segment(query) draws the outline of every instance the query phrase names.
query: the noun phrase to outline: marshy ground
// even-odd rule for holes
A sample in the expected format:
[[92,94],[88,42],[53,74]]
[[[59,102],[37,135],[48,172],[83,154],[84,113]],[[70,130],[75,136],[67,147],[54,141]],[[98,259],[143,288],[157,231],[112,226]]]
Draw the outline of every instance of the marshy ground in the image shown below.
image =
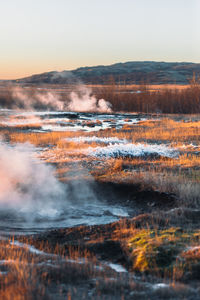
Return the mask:
[[[14,206],[5,207],[5,202],[1,203],[0,279],[0,295],[2,299],[200,299],[199,283],[200,277],[200,115],[119,114],[49,113],[23,113],[3,110],[1,114],[1,155],[10,152],[26,165],[26,172],[20,175],[22,179],[28,177],[32,179],[22,186],[22,181],[14,182],[13,176],[9,175],[9,187],[13,189],[13,194],[8,194],[11,200],[16,194],[31,202],[24,211],[24,201]],[[34,205],[35,197],[43,195],[39,190],[42,186],[38,183],[31,192],[31,199],[26,197],[30,190],[29,186],[40,174],[50,174],[56,178],[46,181],[48,186],[56,184],[57,188],[51,201],[45,198],[45,207],[39,201]],[[38,169],[41,162],[47,169]],[[43,215],[34,206],[42,207]],[[30,170],[44,170],[33,174]],[[45,186],[45,178],[41,177],[43,187]],[[21,157],[18,152],[27,154]]]

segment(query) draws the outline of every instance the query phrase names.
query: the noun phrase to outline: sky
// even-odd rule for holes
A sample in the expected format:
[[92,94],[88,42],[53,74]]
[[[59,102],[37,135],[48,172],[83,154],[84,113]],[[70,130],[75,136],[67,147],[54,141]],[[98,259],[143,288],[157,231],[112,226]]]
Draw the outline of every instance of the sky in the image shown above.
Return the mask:
[[44,72],[53,71],[71,70],[79,67],[99,65],[107,65],[120,62],[133,61],[184,61],[200,63],[200,20],[199,16],[200,6],[200,0],[0,0],[0,79],[14,79]]

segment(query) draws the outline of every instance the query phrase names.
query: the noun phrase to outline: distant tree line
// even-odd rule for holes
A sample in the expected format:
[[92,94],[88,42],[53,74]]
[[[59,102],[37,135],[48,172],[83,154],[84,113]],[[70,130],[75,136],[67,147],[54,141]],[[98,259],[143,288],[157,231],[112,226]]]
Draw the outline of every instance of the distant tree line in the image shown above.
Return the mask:
[[111,103],[113,111],[135,112],[154,113],[176,113],[191,114],[200,113],[200,84],[197,80],[193,78],[187,88],[183,89],[174,88],[172,89],[167,88],[153,91],[149,89],[147,85],[138,86],[138,92],[120,92],[115,85],[108,86],[104,88],[99,88],[95,95],[99,98],[103,98]]
[[[138,91],[130,90],[130,87],[126,86],[120,86],[113,80],[109,82],[109,85],[102,85],[98,87],[93,86],[93,92],[98,99],[102,98],[111,103],[114,112],[122,111],[127,112],[159,113],[168,113],[175,114],[173,113],[193,114],[200,113],[200,80],[195,78],[195,74],[190,81],[188,87],[183,89],[169,88],[156,90],[152,90],[147,84],[138,85]],[[24,102],[20,102],[13,94],[12,87],[8,87],[0,90],[0,107],[5,108],[24,108]],[[35,96],[38,92],[37,88],[33,87],[26,90],[30,98],[34,100],[34,108],[44,110],[45,106],[38,102]],[[69,101],[70,85],[69,87],[69,92],[60,95],[62,101]],[[46,93],[44,90],[42,93]]]

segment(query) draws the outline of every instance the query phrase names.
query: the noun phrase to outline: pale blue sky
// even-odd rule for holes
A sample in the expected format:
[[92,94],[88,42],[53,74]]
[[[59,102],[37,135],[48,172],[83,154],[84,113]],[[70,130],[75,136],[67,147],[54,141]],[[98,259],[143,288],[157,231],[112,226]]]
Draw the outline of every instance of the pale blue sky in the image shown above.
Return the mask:
[[0,78],[17,78],[32,74],[53,70],[68,70],[82,66],[87,66],[137,60],[180,61],[200,62],[200,22],[199,18],[200,6],[200,0],[0,0]]

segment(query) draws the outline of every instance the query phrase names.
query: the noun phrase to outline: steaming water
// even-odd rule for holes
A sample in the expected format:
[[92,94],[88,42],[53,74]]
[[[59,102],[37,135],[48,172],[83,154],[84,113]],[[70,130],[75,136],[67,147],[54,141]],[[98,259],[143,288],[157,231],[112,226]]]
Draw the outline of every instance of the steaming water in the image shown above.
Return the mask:
[[[122,217],[127,217],[131,211],[119,205],[114,205],[99,196],[92,178],[88,181],[80,178],[69,183],[62,184],[55,176],[53,167],[38,158],[38,154],[45,150],[41,147],[34,147],[28,144],[12,145],[0,139],[0,239],[7,241],[7,249],[12,248],[13,253],[18,250],[22,257],[21,261],[13,255],[13,259],[8,259],[5,250],[5,259],[0,260],[0,276],[6,276],[13,270],[9,266],[13,264],[21,265],[23,269],[27,262],[23,260],[23,256],[27,251],[37,259],[31,259],[31,268],[41,266],[50,272],[49,267],[56,268],[62,273],[67,263],[85,264],[85,260],[67,260],[56,255],[47,253],[37,249],[33,246],[9,239],[10,235],[36,233],[57,228],[84,225],[106,224],[117,220]],[[25,132],[68,131],[94,131],[93,136],[88,137],[84,136],[68,138],[67,141],[77,142],[77,149],[80,143],[98,143],[99,147],[91,149],[89,144],[86,155],[91,155],[98,160],[113,157],[119,157],[151,154],[172,157],[177,155],[176,150],[163,145],[155,145],[131,144],[129,140],[110,137],[95,137],[95,131],[111,128],[120,128],[125,124],[133,124],[145,119],[138,115],[118,114],[119,115],[107,114],[78,113],[66,112],[23,112],[1,109],[0,114],[0,130],[5,129],[13,131]],[[138,276],[128,273],[124,267],[115,263],[102,262],[101,266],[93,266],[93,269],[103,267],[106,271],[108,267],[116,273],[120,273],[120,280],[128,281],[134,279],[134,284],[138,282],[143,288],[140,294],[144,299],[147,294],[152,300],[158,292],[157,300],[160,295],[172,295],[172,286],[165,282],[146,282]],[[186,289],[191,299],[199,299],[195,289]],[[73,169],[73,172],[78,172],[78,166]],[[109,281],[113,278],[109,270]],[[134,287],[132,292],[134,298]]]
[[34,154],[37,149],[27,144],[17,145],[11,146],[2,142],[0,143],[0,230],[2,234],[34,233],[49,229],[53,229],[63,227],[70,227],[80,225],[86,225],[103,224],[118,220],[119,217],[128,216],[127,210],[115,205],[108,205],[104,200],[99,198],[94,190],[94,182],[90,182],[82,179],[63,184],[55,177],[53,168],[38,159]]
[[[122,217],[127,217],[129,213],[126,208],[115,205],[108,204],[108,199],[100,199],[94,191],[93,183],[89,184],[85,181],[78,180],[73,182],[73,184],[61,184],[55,176],[52,167],[39,160],[35,154],[43,150],[43,148],[37,148],[26,144],[14,145],[1,141],[0,146],[0,227],[1,234],[34,233],[49,229],[64,227],[70,227],[80,225],[89,225],[110,223],[117,220]],[[139,115],[121,114],[116,115],[110,114],[79,113],[65,112],[30,112],[2,109],[0,112],[0,126],[9,130],[23,130],[23,132],[67,131],[67,130],[74,131],[80,130],[89,131],[96,131],[112,127],[119,128],[126,124],[138,123],[141,119]],[[108,144],[118,142],[126,143],[126,140],[121,141],[114,138],[103,140],[93,137],[87,142],[103,142]]]
[[75,131],[79,130],[86,131],[99,131],[100,129],[115,128],[120,129],[125,124],[133,124],[147,119],[135,114],[105,114],[83,113],[61,112],[45,112],[36,112],[34,111],[22,112],[18,110],[10,110],[0,109],[0,125],[12,127],[25,125],[30,126],[38,125],[38,129],[31,129],[36,132],[57,131]]
[[85,199],[85,203],[80,206],[81,204],[72,206],[66,201],[65,206],[62,210],[58,209],[54,209],[48,208],[44,211],[38,212],[32,212],[32,217],[30,220],[26,218],[30,215],[23,210],[7,209],[1,207],[0,220],[0,231],[1,235],[10,234],[8,235],[37,233],[43,231],[57,228],[70,227],[81,225],[89,225],[104,224],[116,221],[121,217],[128,217],[128,212],[120,207],[107,206],[100,203],[93,204]]

